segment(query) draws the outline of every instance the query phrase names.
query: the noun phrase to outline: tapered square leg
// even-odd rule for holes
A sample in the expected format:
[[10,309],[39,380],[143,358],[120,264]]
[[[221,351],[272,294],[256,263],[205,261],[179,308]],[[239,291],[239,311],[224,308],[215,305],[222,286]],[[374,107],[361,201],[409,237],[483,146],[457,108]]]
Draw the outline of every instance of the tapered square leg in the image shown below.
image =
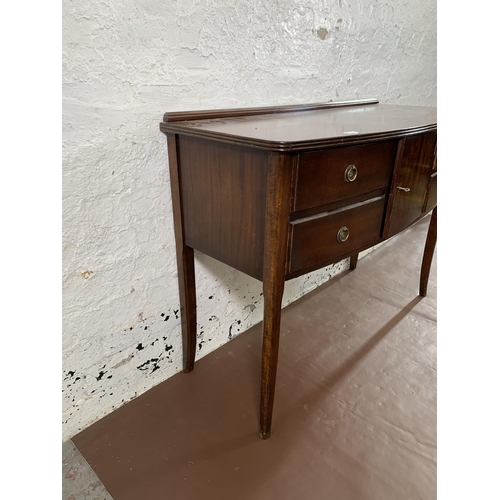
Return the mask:
[[353,254],[350,258],[350,270],[355,270],[357,266],[358,261],[359,253],[355,253],[357,254]]
[[425,297],[427,293],[427,289],[430,272],[432,261],[437,239],[437,207],[435,207],[432,213],[427,235],[422,262],[420,278],[420,288],[419,292],[420,296]]
[[264,439],[270,437],[277,369],[278,359],[280,329],[281,311],[281,305],[284,281],[280,282],[276,281],[273,283],[268,283],[264,288],[264,309],[263,332],[262,364],[261,375],[261,400],[259,436]]
[[195,278],[194,261],[194,252],[192,248],[185,246],[177,252],[178,274],[180,304],[181,324],[183,352],[183,368],[184,372],[188,372],[192,371],[194,367],[196,348],[197,326],[196,303]]
[[270,160],[267,182],[267,190],[264,253],[263,284],[264,307],[262,361],[261,370],[261,393],[259,437],[266,439],[270,437],[277,369],[281,314],[281,305],[284,287],[288,230],[288,217],[290,209],[291,195],[291,183],[294,158],[283,154],[273,154]]
[[177,135],[167,134],[168,146],[170,180],[172,196],[172,204],[174,220],[174,230],[175,234],[179,293],[182,335],[183,355],[183,368],[185,372],[193,371],[196,351],[196,300],[194,254],[194,250],[185,244],[181,205],[181,191],[179,181],[179,177],[177,153]]

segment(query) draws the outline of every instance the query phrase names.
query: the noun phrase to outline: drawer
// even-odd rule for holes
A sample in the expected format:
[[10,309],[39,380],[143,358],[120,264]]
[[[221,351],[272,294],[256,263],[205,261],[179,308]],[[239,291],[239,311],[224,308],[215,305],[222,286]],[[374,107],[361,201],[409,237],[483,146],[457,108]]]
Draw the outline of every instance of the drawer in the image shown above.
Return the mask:
[[[320,267],[346,257],[352,252],[363,247],[371,246],[381,241],[381,235],[385,204],[385,196],[376,198],[332,212],[297,220],[291,223],[291,247],[289,263],[289,274]],[[339,230],[345,227],[348,231],[348,237],[343,241]]]
[[[377,190],[388,186],[393,168],[397,146],[397,141],[387,141],[365,145],[336,148],[299,154],[294,203],[294,211],[302,210],[327,204]],[[351,178],[346,174],[351,172]]]

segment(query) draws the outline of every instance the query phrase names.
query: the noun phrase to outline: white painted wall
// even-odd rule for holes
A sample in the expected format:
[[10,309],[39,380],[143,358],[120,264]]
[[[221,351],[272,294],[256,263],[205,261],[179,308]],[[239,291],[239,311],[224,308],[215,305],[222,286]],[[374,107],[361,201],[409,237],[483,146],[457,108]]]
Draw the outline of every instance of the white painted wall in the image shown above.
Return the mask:
[[[159,122],[166,111],[269,105],[378,97],[380,102],[436,106],[436,0],[327,1],[156,0],[63,1],[63,440],[68,438],[116,408],[181,370],[181,342],[173,227],[165,135],[159,133]],[[204,356],[262,319],[261,285],[253,279],[198,253],[197,260],[199,327],[199,356]],[[287,283],[284,302],[291,302],[346,267],[344,262]]]

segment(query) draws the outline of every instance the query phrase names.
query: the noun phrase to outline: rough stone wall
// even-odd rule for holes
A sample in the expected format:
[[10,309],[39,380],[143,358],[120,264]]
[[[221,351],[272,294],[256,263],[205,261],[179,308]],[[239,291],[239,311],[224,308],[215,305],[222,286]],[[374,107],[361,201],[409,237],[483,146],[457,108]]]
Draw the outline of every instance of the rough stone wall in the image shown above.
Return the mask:
[[[165,111],[319,102],[377,96],[381,102],[432,106],[436,105],[436,0],[347,1],[249,0],[132,0],[83,1],[63,0],[63,439],[67,439],[116,408],[181,370],[181,339],[166,138],[159,132],[159,123]],[[260,283],[203,255],[197,254],[199,333],[197,356],[204,356],[262,319],[262,296]],[[346,267],[345,261],[287,283],[284,304],[289,303]]]

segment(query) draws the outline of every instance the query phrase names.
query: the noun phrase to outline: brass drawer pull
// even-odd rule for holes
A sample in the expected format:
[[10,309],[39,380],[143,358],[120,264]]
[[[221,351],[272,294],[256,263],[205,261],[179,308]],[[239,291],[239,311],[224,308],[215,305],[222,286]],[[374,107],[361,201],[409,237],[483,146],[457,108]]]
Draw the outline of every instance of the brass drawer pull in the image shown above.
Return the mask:
[[398,186],[397,189],[407,192],[411,191],[410,190],[410,188],[407,188]]
[[346,182],[352,182],[356,179],[357,175],[357,170],[356,166],[351,164],[346,169],[344,174],[344,178]]
[[349,232],[348,228],[344,226],[345,227],[340,228],[337,234],[337,240],[341,243],[345,242],[348,238],[349,236]]

